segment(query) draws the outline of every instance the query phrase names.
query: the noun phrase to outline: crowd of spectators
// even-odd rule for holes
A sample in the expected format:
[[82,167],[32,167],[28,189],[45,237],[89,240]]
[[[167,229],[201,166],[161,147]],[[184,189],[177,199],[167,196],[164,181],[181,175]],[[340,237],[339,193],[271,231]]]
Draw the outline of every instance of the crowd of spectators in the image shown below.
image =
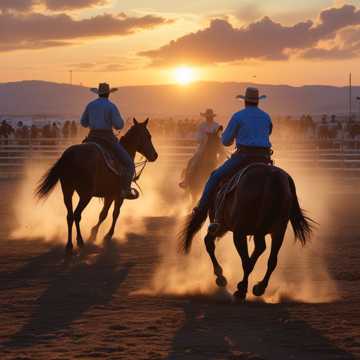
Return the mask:
[[[282,117],[273,117],[274,130],[272,136],[273,141],[281,141],[285,142],[292,141],[321,140],[332,140],[341,139],[360,140],[360,121],[356,121],[354,118],[350,120],[343,118],[341,119],[334,115],[329,116],[325,115],[315,121],[310,115],[304,115],[299,118],[290,116]],[[76,139],[82,135],[80,128],[76,121],[54,122],[39,126],[34,124],[30,126],[25,125],[22,121],[18,121],[17,126],[12,126],[4,119],[0,125],[0,139],[16,139],[23,143],[35,139]],[[149,124],[150,130],[153,135],[157,137],[185,139],[191,139],[195,137],[198,128],[203,119],[187,118],[183,119],[167,118],[152,118]],[[133,121],[127,121],[129,127]]]
[[57,122],[48,123],[42,126],[38,126],[34,124],[30,126],[25,125],[22,121],[18,122],[15,127],[11,125],[5,120],[3,120],[0,126],[0,138],[7,140],[12,139],[16,139],[22,142],[26,142],[34,139],[53,139],[66,138],[64,139],[76,138],[78,134],[78,126],[75,121],[66,121],[62,124],[56,123]]

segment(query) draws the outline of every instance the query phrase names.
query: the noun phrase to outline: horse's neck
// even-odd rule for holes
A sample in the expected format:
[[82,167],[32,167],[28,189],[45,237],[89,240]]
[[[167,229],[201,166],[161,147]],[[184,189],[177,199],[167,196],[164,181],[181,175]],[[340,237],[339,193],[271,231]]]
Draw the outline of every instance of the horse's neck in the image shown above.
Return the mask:
[[129,154],[132,159],[134,159],[136,154],[136,149],[134,145],[135,141],[134,143],[133,139],[129,136],[124,135],[120,140],[121,145],[122,144],[125,149]]

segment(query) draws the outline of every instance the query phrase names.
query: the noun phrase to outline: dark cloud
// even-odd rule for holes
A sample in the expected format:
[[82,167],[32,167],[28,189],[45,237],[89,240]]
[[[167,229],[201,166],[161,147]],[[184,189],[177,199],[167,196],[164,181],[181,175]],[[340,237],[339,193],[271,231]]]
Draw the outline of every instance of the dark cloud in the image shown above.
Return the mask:
[[291,54],[309,49],[316,48],[320,41],[334,39],[339,31],[347,27],[360,24],[360,10],[351,5],[345,5],[340,8],[333,8],[322,11],[316,24],[310,20],[298,23],[292,26],[285,26],[266,17],[245,27],[239,28],[233,27],[227,20],[219,19],[212,20],[209,27],[194,33],[189,34],[171,42],[160,48],[140,53],[140,55],[150,58],[153,65],[164,65],[178,63],[218,63],[255,58],[273,60],[286,59]]
[[5,11],[13,10],[20,11],[27,11],[31,9],[34,3],[34,0],[0,0],[0,10]]
[[74,40],[85,38],[110,36],[119,35],[127,35],[142,30],[149,29],[171,22],[161,17],[149,15],[141,17],[129,17],[124,14],[113,15],[107,14],[101,15],[86,19],[76,20],[66,14],[50,15],[35,13],[22,14],[6,13],[0,14],[0,50],[4,51],[22,49],[27,49],[44,48],[72,44]]
[[106,4],[109,0],[43,0],[43,2],[49,10],[57,11],[62,10],[69,10],[74,9],[85,8],[98,5],[102,5]]
[[301,55],[303,58],[310,59],[320,59],[337,60],[354,58],[356,57],[360,57],[360,27],[353,28],[348,28],[340,32],[339,32],[337,40],[338,45],[326,48],[314,48],[305,50]]
[[53,11],[70,10],[90,7],[98,5],[102,5],[106,4],[110,0],[0,0],[0,10],[6,11],[29,12],[34,6],[40,4],[45,6],[48,10]]

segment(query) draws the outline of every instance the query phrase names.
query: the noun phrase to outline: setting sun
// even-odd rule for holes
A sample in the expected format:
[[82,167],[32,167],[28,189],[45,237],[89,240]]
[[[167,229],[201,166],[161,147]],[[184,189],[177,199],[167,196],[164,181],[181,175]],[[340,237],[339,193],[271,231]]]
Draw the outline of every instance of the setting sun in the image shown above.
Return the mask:
[[183,67],[179,67],[174,70],[174,78],[177,83],[181,85],[187,85],[195,81],[196,79],[196,75],[194,69],[184,66]]

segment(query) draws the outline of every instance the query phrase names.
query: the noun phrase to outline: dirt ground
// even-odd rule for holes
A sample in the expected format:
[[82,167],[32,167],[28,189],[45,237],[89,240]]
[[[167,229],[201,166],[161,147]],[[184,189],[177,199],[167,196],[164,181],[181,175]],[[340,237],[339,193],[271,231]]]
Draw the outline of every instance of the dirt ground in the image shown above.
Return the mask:
[[13,240],[9,238],[13,215],[9,209],[9,203],[17,185],[10,182],[1,182],[0,231],[0,359],[157,359],[236,359],[240,360],[281,359],[360,359],[360,244],[359,201],[349,196],[352,205],[332,215],[342,219],[342,227],[337,226],[325,240],[333,245],[325,256],[330,275],[336,283],[340,293],[339,299],[333,302],[312,304],[291,301],[274,304],[251,302],[244,304],[229,303],[209,296],[142,295],[135,292],[149,283],[160,256],[158,244],[171,234],[171,219],[164,217],[149,217],[144,219],[145,227],[140,232],[127,233],[127,243],[115,241],[107,244],[90,246],[81,254],[70,261],[64,259],[63,244],[45,242],[41,239],[31,239]]

